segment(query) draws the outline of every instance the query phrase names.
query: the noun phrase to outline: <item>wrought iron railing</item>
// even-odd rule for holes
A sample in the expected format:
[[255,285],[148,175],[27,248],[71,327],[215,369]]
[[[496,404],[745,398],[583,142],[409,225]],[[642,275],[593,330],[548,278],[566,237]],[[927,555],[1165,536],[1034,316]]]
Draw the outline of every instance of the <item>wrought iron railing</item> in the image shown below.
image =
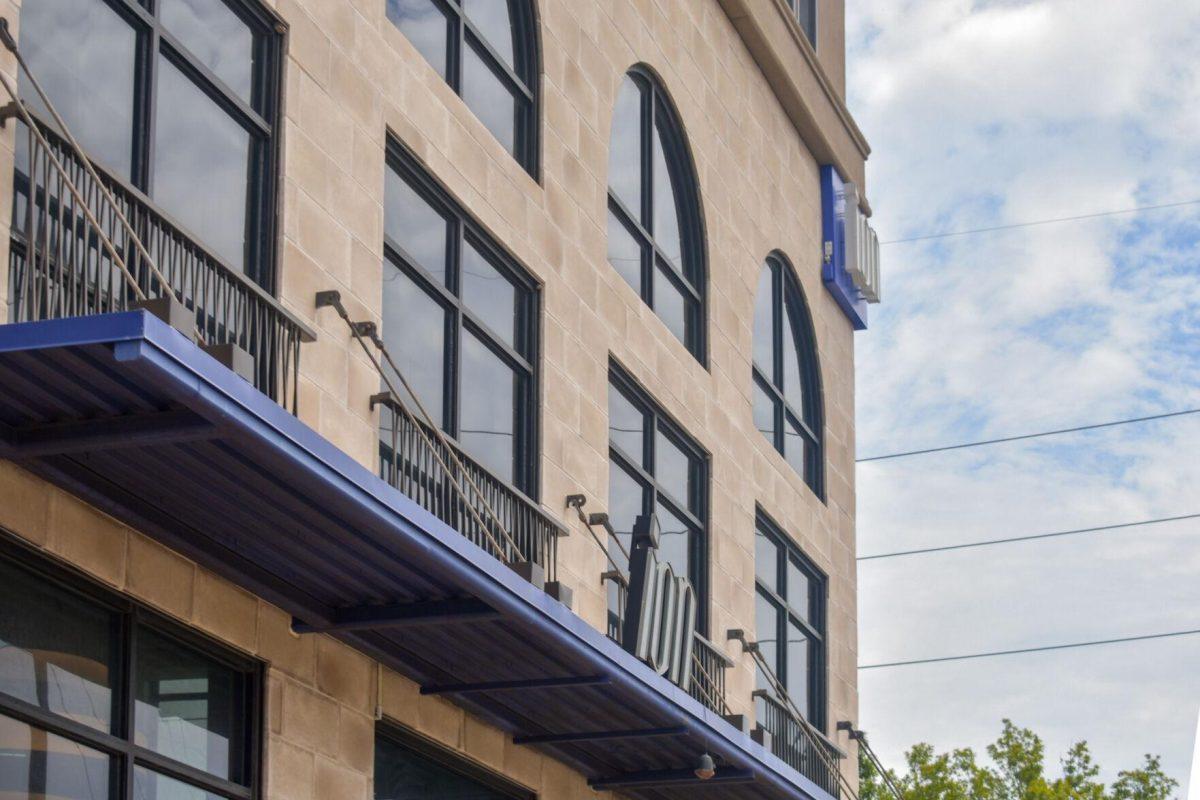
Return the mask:
[[[254,385],[296,413],[300,343],[313,340],[316,335],[263,288],[212,255],[135,188],[97,168],[90,172],[67,139],[49,124],[35,119],[41,138],[26,124],[18,122],[9,268],[10,320],[14,322],[89,315],[128,310],[141,294],[148,299],[173,296],[195,315],[197,332],[206,345],[234,344],[254,358]],[[105,236],[124,265],[118,263],[103,242]]]
[[[556,581],[558,538],[567,532],[566,527],[542,510],[538,504],[478,463],[464,450],[448,439],[438,437],[432,429],[413,415],[403,413],[389,392],[374,396],[372,402],[381,408],[380,476],[477,545],[491,551],[515,548],[516,552],[492,552],[508,562],[526,562],[542,567],[546,581]],[[493,513],[508,536],[498,537],[489,534]],[[460,492],[459,487],[477,487],[479,491]],[[447,470],[451,470],[456,480],[450,480]],[[453,447],[455,458],[447,451]]]
[[[834,764],[845,755],[833,743],[807,735],[802,725],[782,702],[765,690],[754,691],[757,723],[770,734],[772,752],[796,771],[808,778],[834,798],[840,797],[840,776],[831,770],[830,764]],[[817,747],[824,748],[824,753],[817,752]]]

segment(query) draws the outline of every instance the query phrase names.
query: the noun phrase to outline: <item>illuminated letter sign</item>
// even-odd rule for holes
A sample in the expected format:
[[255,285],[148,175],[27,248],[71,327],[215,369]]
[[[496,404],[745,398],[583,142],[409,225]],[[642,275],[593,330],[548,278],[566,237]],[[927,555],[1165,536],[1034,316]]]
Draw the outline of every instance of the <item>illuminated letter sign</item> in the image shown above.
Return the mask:
[[628,651],[685,690],[689,689],[692,674],[691,665],[697,621],[698,603],[697,594],[686,576],[676,576],[670,564],[658,560],[659,529],[656,517],[642,514],[636,521],[632,538],[629,593],[622,639]]

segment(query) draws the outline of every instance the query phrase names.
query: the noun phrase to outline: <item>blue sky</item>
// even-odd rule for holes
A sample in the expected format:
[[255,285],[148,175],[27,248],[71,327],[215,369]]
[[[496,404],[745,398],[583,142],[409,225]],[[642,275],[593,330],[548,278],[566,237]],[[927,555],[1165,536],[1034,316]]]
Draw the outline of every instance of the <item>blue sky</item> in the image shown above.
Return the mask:
[[[866,188],[882,240],[1200,199],[1200,6],[1159,0],[849,0],[847,26],[850,106],[873,147]],[[1200,406],[1200,206],[1195,206],[884,247],[884,300],[857,341],[858,451],[863,456]],[[1029,543],[860,564],[860,663],[865,663],[1200,628],[1200,520]],[[1110,779],[1149,752],[1162,753],[1166,768],[1186,786],[1200,702],[1200,637],[868,672],[861,675],[861,724],[890,764],[915,741],[981,748],[997,734],[1005,716],[1044,735],[1051,766],[1074,740],[1087,738]],[[1056,438],[859,465],[859,548],[863,554],[1200,512],[1200,415]]]

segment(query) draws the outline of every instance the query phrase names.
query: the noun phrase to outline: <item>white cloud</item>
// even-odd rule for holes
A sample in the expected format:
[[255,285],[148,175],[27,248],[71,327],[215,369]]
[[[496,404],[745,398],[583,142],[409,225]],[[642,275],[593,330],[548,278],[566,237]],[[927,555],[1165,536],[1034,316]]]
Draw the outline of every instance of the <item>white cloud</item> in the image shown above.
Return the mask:
[[[1200,198],[1200,13],[1194,4],[1153,0],[974,2],[966,0],[862,0],[847,4],[851,107],[874,147],[867,187],[883,240]],[[1200,208],[1195,206],[884,247],[887,298],[858,342],[858,443],[863,455],[1200,406]],[[1039,543],[866,563],[860,569],[860,654],[865,662],[1200,627],[1200,523],[1184,522]],[[1047,440],[864,465],[859,469],[859,547],[864,553],[1062,529],[1200,511],[1199,419],[1193,417]],[[1092,740],[1108,773],[1137,764],[1143,752],[1162,752],[1168,769],[1186,783],[1196,710],[1200,705],[1200,640],[1181,640],[863,673],[862,721],[890,762],[915,741],[983,747],[1007,715],[1046,734],[1052,755],[1080,737]]]

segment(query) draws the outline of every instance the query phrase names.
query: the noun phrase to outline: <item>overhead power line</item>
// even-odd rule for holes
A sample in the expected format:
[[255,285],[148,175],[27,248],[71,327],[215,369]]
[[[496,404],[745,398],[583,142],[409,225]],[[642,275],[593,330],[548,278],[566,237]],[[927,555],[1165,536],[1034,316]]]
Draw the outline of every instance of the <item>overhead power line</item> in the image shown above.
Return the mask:
[[1171,203],[1138,207],[1032,221],[959,231],[943,232],[881,242],[880,245],[887,245],[923,241],[1038,226],[1067,222],[1181,207],[1200,204],[1200,199]]
[[1200,519],[1200,513],[1189,514],[1131,522],[1045,533],[940,546],[860,556],[856,560],[864,561],[941,552],[973,548],[1010,543],[1045,539],[1143,526],[1194,519]]
[[988,652],[872,664],[859,666],[858,670],[865,670],[969,660],[1003,656],[1044,652],[1152,640],[1162,639],[1200,634],[1200,629],[1133,636],[1101,640]]
[[942,452],[947,451],[1044,437],[1086,431],[1129,424],[1165,419],[1200,413],[1200,407],[1178,411],[1059,429],[949,445],[910,451],[899,452],[856,459],[856,463],[861,463]]

